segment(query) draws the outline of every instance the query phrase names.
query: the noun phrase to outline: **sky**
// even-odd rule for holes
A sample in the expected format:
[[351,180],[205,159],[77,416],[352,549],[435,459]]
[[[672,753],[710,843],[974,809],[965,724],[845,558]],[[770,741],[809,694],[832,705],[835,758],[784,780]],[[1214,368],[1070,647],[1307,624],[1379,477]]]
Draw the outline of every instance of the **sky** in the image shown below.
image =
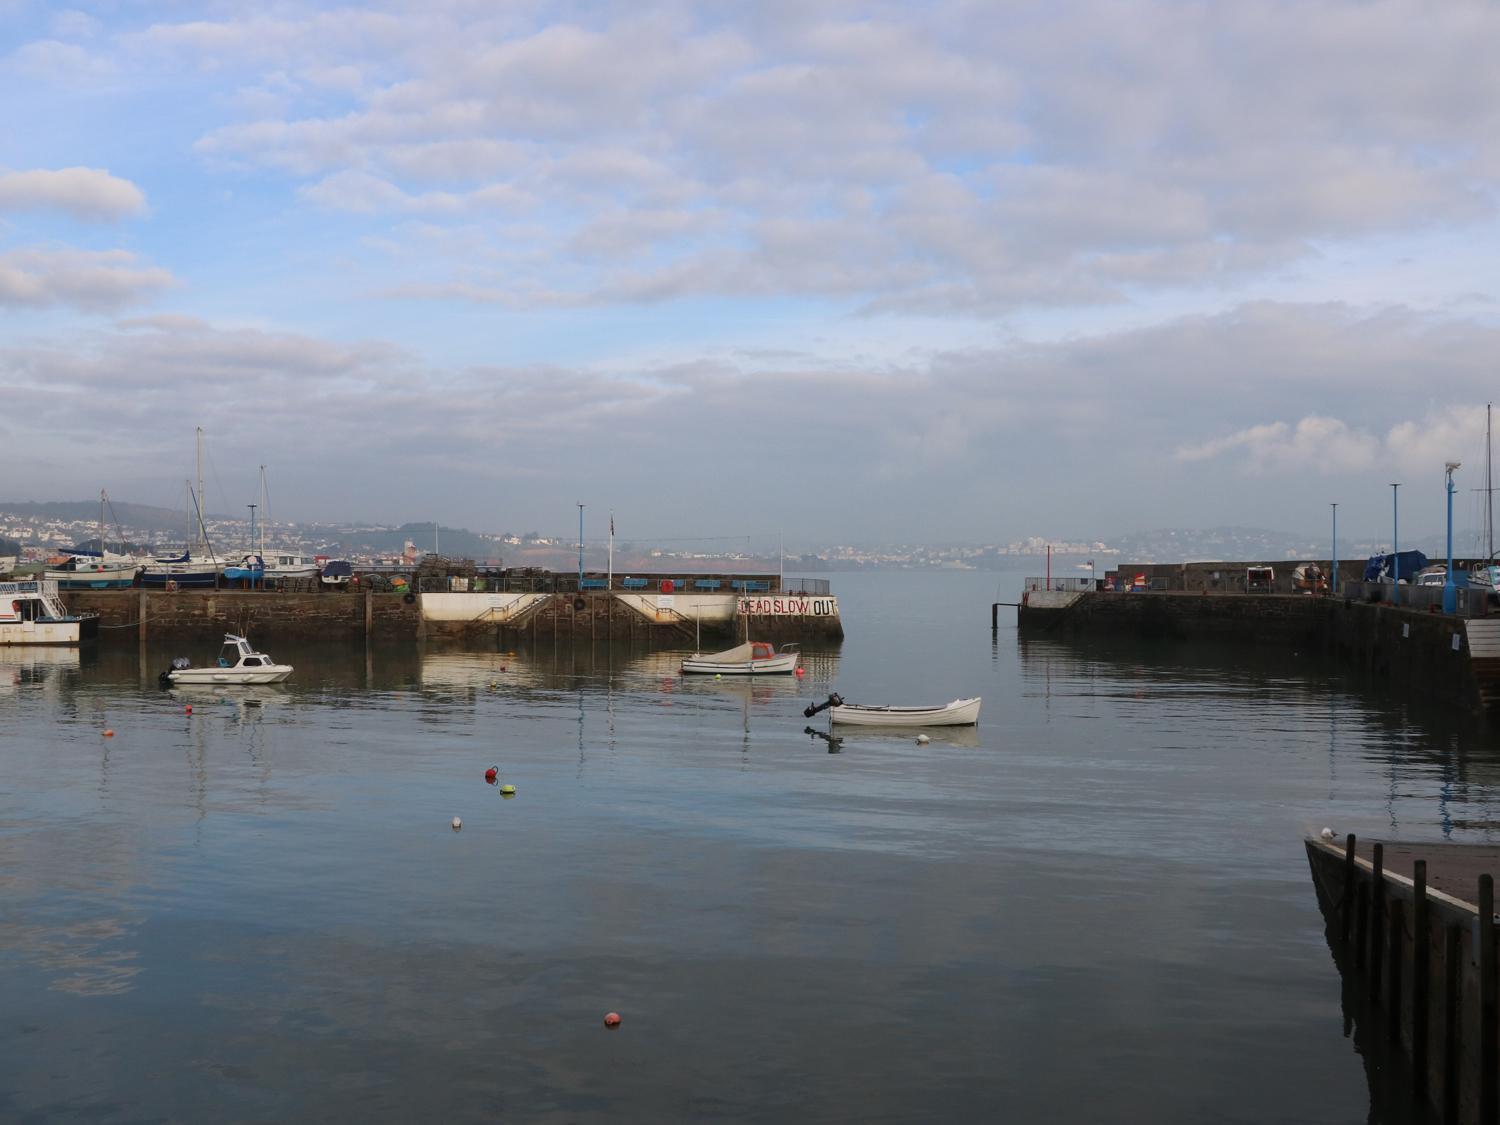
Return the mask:
[[551,3],[429,0],[358,5],[110,2],[69,6],[0,0],[0,381],[0,500],[111,498],[181,507],[198,426],[205,431],[209,509],[234,511],[256,499],[263,464],[278,519],[405,521],[576,535],[578,502],[596,539],[613,511],[621,536],[781,535],[796,542],[1003,542],[1027,535],[1105,538],[1148,527],[1256,526],[1321,535],[1338,501],[1340,534],[1381,535],[1399,480],[1403,529],[1442,531],[1445,462],[1457,460],[1455,521],[1472,526],[1483,501],[1486,405],[1497,391],[1500,131],[1500,8],[1488,3],[1051,0],[1045,4],[974,2]]

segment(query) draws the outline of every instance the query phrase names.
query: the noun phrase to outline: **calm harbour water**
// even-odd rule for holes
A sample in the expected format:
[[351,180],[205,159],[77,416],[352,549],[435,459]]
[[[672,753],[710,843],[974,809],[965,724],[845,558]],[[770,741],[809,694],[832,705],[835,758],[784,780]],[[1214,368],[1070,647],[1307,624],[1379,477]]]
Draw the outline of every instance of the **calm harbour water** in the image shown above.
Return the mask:
[[[1414,839],[1494,840],[1500,757],[1488,732],[1429,707],[1387,699],[1325,662],[1275,649],[1244,652],[1217,645],[1019,641],[1007,610],[992,641],[988,603],[1019,590],[1021,573],[834,574],[849,637],[839,651],[808,654],[808,677],[751,683],[680,678],[676,654],[586,645],[498,653],[262,644],[298,670],[285,688],[163,692],[155,677],[182,645],[138,661],[132,644],[79,655],[0,650],[0,1118],[7,1121],[600,1120],[1336,1122],[1418,1120],[1370,1092],[1366,1064],[1344,1032],[1340,993],[1300,840],[1319,826]],[[978,732],[846,735],[838,752],[803,732],[802,706],[834,689],[857,702],[926,703],[983,694]],[[482,779],[490,764],[519,792],[508,801]]]

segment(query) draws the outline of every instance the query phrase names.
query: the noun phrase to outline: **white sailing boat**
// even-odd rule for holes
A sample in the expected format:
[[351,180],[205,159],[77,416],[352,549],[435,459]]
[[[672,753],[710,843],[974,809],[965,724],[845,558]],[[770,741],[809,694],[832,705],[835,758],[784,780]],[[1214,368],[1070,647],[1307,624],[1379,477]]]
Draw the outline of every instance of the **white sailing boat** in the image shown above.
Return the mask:
[[198,543],[184,549],[180,556],[159,557],[144,567],[140,577],[142,586],[167,588],[217,586],[224,563],[210,548],[200,502],[203,492],[202,465],[202,427],[196,429],[197,445],[197,489],[195,493],[190,481],[187,486],[192,508],[197,517]]
[[101,489],[98,535],[99,551],[74,550],[67,553],[71,556],[62,566],[44,572],[43,579],[57,582],[60,590],[122,588],[132,586],[142,565],[140,560],[127,554],[118,554],[107,550],[105,535],[105,510],[108,503],[107,492]]
[[789,674],[794,672],[800,659],[800,653],[793,647],[785,645],[779,654],[771,644],[763,642],[747,642],[734,648],[711,654],[696,653],[682,661],[681,672],[688,674],[705,674],[724,675]]
[[1485,517],[1484,521],[1486,558],[1485,562],[1474,567],[1470,573],[1470,585],[1487,590],[1494,596],[1500,596],[1500,567],[1495,558],[1492,469],[1492,447],[1491,404],[1486,405],[1486,460]]

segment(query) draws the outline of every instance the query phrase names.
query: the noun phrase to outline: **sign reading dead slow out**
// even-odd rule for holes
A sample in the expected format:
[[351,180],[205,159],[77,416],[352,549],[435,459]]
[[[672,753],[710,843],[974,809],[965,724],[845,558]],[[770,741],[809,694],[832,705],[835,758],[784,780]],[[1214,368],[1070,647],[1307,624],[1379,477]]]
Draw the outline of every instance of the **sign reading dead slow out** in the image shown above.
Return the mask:
[[750,616],[785,616],[838,617],[837,599],[832,597],[765,596],[761,597],[742,597],[738,599],[738,614]]

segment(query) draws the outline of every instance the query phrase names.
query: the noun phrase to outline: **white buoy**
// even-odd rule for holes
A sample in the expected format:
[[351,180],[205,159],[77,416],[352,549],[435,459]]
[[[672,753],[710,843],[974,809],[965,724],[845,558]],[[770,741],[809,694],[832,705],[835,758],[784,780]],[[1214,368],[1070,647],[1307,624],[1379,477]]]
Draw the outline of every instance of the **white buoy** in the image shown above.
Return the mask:
[[1334,831],[1329,827],[1324,827],[1321,831],[1320,836],[1325,841],[1330,841],[1334,839],[1335,835]]
[[452,820],[451,825],[454,831],[460,830],[462,826],[462,820],[456,816]]
[[924,733],[917,736],[916,742],[920,745],[926,745],[930,743],[930,737]]

